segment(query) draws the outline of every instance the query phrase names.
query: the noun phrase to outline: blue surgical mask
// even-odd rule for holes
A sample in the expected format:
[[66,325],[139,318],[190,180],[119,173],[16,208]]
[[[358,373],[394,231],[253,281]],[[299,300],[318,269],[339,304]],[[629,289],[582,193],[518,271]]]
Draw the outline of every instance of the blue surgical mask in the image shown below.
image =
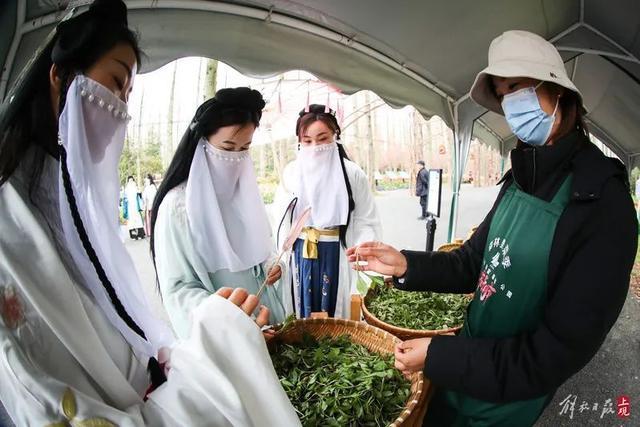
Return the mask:
[[543,82],[534,87],[530,87],[522,89],[504,96],[502,102],[502,107],[507,121],[513,133],[522,141],[528,144],[536,146],[541,146],[545,144],[551,132],[555,119],[555,114],[558,108],[559,98],[557,102],[553,113],[550,115],[543,111],[539,103],[536,90]]

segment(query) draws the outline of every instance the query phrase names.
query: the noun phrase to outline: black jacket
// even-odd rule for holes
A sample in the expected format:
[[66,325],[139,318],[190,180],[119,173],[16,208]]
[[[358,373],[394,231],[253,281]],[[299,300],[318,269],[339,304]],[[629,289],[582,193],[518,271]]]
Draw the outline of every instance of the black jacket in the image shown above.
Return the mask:
[[442,336],[434,337],[429,347],[424,373],[436,385],[487,401],[502,402],[532,398],[555,392],[558,387],[579,370],[595,355],[618,316],[626,298],[637,246],[638,226],[624,165],[617,160],[607,158],[581,134],[573,132],[551,146],[534,148],[522,145],[512,151],[512,170],[503,177],[501,191],[492,209],[473,235],[460,249],[452,252],[422,252],[404,251],[409,267],[402,283],[395,282],[397,287],[404,290],[467,293],[475,291],[492,216],[506,189],[516,181],[523,190],[546,201],[550,201],[568,173],[573,173],[571,200],[558,221],[550,253],[548,277],[548,300],[537,330],[502,339]]
[[429,174],[427,169],[423,167],[418,173],[416,179],[416,196],[420,196],[419,197],[428,195],[429,183]]

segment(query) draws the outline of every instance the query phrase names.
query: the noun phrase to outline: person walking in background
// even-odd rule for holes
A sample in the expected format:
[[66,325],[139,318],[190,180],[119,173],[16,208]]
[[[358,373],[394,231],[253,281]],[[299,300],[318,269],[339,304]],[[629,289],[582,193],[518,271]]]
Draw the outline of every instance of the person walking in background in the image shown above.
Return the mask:
[[144,188],[142,193],[142,197],[144,206],[144,230],[147,235],[151,236],[151,226],[150,228],[151,220],[152,208],[156,193],[157,193],[157,187],[151,174],[147,174],[147,175],[144,181]]
[[421,212],[421,216],[417,218],[420,220],[425,220],[427,217],[427,207],[429,184],[429,178],[428,171],[425,167],[425,163],[423,160],[419,160],[417,163],[420,169],[419,170],[416,177],[416,196],[420,197]]
[[137,184],[133,176],[128,176],[124,194],[124,217],[127,221],[127,226],[131,240],[144,239],[145,235],[142,217],[142,198],[139,193]]

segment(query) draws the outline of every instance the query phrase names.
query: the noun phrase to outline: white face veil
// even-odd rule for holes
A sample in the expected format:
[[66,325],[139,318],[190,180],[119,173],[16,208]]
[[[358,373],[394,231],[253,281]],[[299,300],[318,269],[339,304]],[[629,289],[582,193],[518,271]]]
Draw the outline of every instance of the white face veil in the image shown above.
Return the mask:
[[216,148],[201,138],[196,149],[190,170],[186,188],[186,207],[189,229],[197,251],[210,273],[226,268],[232,272],[246,270],[265,261],[269,256],[273,246],[270,227],[265,207],[260,195],[254,168],[249,151],[227,151]]
[[295,175],[298,179],[293,184],[294,192],[299,199],[296,208],[296,215],[309,207],[313,209],[307,225],[319,228],[325,228],[346,225],[349,212],[349,205],[348,194],[338,149],[338,143],[334,141],[333,143],[313,146],[302,146],[299,150],[297,157],[297,170]]
[[[133,263],[119,235],[118,205],[119,195],[118,164],[123,147],[128,117],[126,104],[116,97],[109,89],[82,75],[77,75],[69,87],[66,102],[59,120],[59,142],[62,146],[60,179],[60,214],[67,247],[87,287],[106,316],[136,351],[140,355],[155,357],[160,347],[170,345],[174,340],[173,335],[161,320],[155,317],[145,296]],[[85,230],[88,241],[83,241],[80,236],[81,228]],[[99,263],[92,263],[89,252],[94,253]],[[74,200],[68,199],[70,189]],[[71,203],[77,207],[77,211],[71,209]]]

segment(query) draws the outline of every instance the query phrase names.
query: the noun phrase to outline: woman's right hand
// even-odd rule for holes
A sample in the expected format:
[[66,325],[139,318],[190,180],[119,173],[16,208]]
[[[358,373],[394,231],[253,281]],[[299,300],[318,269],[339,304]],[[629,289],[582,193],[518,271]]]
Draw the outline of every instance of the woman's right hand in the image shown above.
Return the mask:
[[[244,288],[236,288],[222,287],[215,294],[228,300],[240,308],[250,317],[260,302],[258,298],[254,295],[249,294]],[[270,312],[266,306],[261,306],[255,321],[258,326],[262,327],[268,324]]]
[[[405,256],[400,252],[391,246],[378,242],[367,242],[348,249],[346,252],[349,262],[352,263],[352,268],[356,270],[371,271],[390,276],[401,277],[405,275],[407,268],[407,262]],[[356,264],[356,261],[365,261],[368,265],[362,265]]]

